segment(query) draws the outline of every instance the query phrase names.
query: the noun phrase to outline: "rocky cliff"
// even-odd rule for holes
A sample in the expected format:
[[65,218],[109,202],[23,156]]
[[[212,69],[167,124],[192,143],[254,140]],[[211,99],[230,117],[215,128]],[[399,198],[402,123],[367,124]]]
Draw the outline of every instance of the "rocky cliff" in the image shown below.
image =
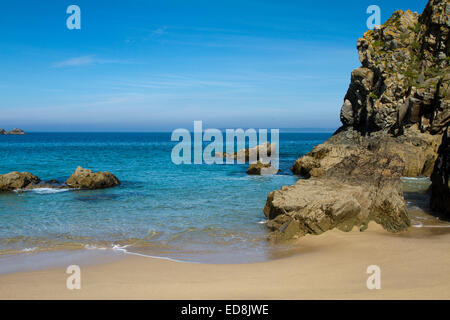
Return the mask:
[[322,166],[326,167],[353,152],[354,148],[366,148],[377,152],[382,151],[398,154],[405,162],[404,176],[431,176],[441,139],[442,133],[450,121],[450,84],[449,25],[450,4],[448,0],[431,0],[421,15],[407,11],[398,11],[381,27],[367,32],[356,44],[362,66],[352,72],[350,85],[344,99],[340,117],[343,125],[331,139],[324,144],[318,146],[309,154],[297,160],[293,168],[294,173],[301,175],[319,176],[323,173]]
[[[275,238],[289,238],[295,234],[314,233],[345,225],[344,230],[355,225],[365,226],[369,220],[374,220],[393,232],[407,229],[409,221],[401,189],[399,176],[430,176],[435,169],[443,134],[450,122],[450,56],[449,52],[450,2],[446,0],[430,0],[422,14],[397,10],[385,24],[374,30],[369,30],[357,42],[357,48],[362,66],[352,72],[350,86],[345,96],[340,116],[342,125],[332,137],[295,162],[291,171],[310,180],[301,180],[295,185],[270,194],[267,201],[265,211],[270,219]],[[387,173],[377,169],[384,163],[391,163],[394,158],[403,164],[385,167]],[[321,198],[313,198],[310,189],[330,191],[321,194]],[[334,207],[340,198],[349,200],[338,210]],[[342,172],[344,167],[351,179],[346,179],[344,174],[333,175],[332,172]],[[393,198],[389,200],[388,189],[392,192]],[[318,223],[323,217],[328,223]],[[360,190],[354,190],[358,185],[364,187]],[[371,161],[367,159],[378,159],[382,162]]]

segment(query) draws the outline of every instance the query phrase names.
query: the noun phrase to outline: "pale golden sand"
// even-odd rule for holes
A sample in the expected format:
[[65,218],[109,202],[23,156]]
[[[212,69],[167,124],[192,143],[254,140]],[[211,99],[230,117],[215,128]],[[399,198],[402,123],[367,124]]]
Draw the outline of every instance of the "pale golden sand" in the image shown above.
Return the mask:
[[[407,299],[450,299],[450,229],[412,229],[405,234],[392,236],[372,223],[368,231],[362,233],[355,231],[348,233],[332,231],[319,236],[309,236],[299,240],[299,253],[293,257],[261,263],[238,265],[213,265],[181,263],[149,258],[131,256],[114,262],[82,268],[82,289],[70,291],[66,287],[67,275],[64,268],[12,274],[0,276],[0,298],[5,299],[187,299]],[[368,290],[366,286],[366,268],[374,264],[381,267],[381,290]]]

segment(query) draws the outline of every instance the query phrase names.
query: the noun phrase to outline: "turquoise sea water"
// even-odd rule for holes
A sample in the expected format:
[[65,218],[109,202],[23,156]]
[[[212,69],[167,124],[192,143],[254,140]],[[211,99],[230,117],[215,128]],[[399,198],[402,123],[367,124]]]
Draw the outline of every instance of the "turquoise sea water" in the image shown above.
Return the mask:
[[79,165],[97,171],[111,171],[121,180],[122,185],[115,188],[91,191],[73,191],[37,190],[29,192],[0,193],[0,255],[35,254],[43,251],[77,249],[107,250],[112,249],[195,262],[239,262],[262,261],[275,257],[281,248],[275,248],[266,241],[267,232],[263,210],[268,193],[285,185],[293,184],[298,179],[288,170],[297,158],[328,138],[332,133],[280,133],[280,174],[273,176],[247,176],[246,171],[248,165],[174,165],[171,160],[171,151],[176,142],[170,142],[170,133],[31,133],[24,136],[0,136],[0,174],[15,171],[29,171],[44,180],[57,179],[64,182]]

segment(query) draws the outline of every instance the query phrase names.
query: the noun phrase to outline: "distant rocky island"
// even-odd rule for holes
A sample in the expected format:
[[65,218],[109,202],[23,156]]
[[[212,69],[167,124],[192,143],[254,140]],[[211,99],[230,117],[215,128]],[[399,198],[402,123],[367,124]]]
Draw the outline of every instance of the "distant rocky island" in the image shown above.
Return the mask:
[[26,134],[24,130],[16,128],[15,128],[10,131],[6,131],[5,129],[0,128],[0,135],[24,135]]
[[269,220],[268,226],[272,231],[270,237],[275,240],[295,238],[307,234],[319,234],[336,227],[347,232],[357,225],[364,231],[370,221],[375,221],[391,232],[403,231],[411,225],[402,189],[401,176],[413,177],[424,176],[431,177],[431,209],[450,217],[450,186],[449,182],[450,166],[449,128],[450,118],[450,64],[449,21],[450,3],[446,0],[430,0],[422,14],[399,10],[381,27],[368,31],[356,43],[362,66],[352,72],[350,85],[341,110],[342,127],[328,140],[297,160],[292,169],[294,173],[304,177],[295,184],[269,194],[264,211]]

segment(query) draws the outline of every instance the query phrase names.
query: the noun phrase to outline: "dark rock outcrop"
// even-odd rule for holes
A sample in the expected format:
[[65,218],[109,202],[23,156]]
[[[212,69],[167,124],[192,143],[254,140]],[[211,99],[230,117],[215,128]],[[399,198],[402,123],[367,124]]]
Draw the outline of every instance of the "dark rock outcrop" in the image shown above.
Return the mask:
[[5,135],[6,133],[5,129],[1,128],[0,129],[0,135]]
[[40,182],[40,179],[32,174],[27,172],[19,172],[15,171],[7,174],[0,175],[0,192],[11,191],[25,188]]
[[260,161],[256,161],[258,162],[251,163],[246,173],[250,175],[272,175],[277,173],[278,171],[277,169],[273,167],[270,163],[265,163]]
[[114,187],[120,185],[119,179],[110,172],[96,172],[96,173],[91,170],[85,169],[79,166],[68,180],[65,182],[69,187],[79,189],[100,189]]
[[439,149],[439,155],[435,165],[433,173],[431,177],[432,182],[431,191],[431,207],[432,209],[443,213],[450,218],[450,128],[448,128],[443,136],[442,143]]

